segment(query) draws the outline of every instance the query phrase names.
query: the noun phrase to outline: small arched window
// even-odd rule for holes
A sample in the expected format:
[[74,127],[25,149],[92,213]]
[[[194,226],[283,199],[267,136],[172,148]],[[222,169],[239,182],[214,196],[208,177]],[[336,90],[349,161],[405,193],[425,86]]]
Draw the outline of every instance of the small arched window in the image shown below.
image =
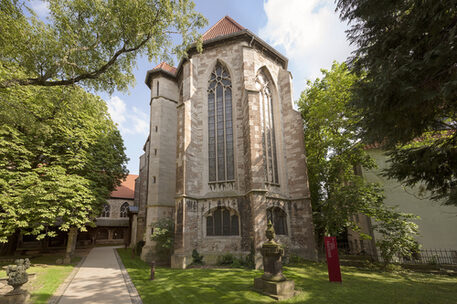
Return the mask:
[[256,81],[256,85],[259,90],[259,99],[262,137],[263,161],[265,172],[265,181],[269,183],[279,184],[279,178],[277,160],[275,126],[274,109],[273,105],[272,86],[271,82],[264,72],[262,70],[258,75]]
[[109,204],[105,204],[103,207],[101,215],[101,217],[110,217],[110,206]]
[[274,228],[277,235],[287,235],[287,216],[285,212],[281,208],[277,207],[273,207],[268,209],[267,210],[267,220],[272,222]]
[[218,62],[214,70],[211,74],[208,85],[208,148],[209,180],[210,182],[234,180],[234,146],[232,115],[232,92],[230,75],[224,66]]
[[235,210],[224,207],[217,207],[208,214],[206,218],[207,236],[235,235],[239,235],[239,216]]
[[122,204],[120,208],[120,217],[123,218],[127,217],[128,216],[128,212],[129,204],[126,202]]

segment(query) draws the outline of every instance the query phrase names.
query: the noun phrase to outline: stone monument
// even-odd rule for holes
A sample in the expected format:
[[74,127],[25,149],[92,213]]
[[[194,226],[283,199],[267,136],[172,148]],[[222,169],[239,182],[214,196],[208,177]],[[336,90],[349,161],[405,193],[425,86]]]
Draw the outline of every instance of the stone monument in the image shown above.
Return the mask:
[[16,303],[14,304],[26,303],[29,297],[29,293],[21,288],[24,284],[28,282],[28,275],[26,271],[30,266],[30,262],[29,259],[19,259],[15,261],[15,265],[9,265],[6,270],[6,274],[9,276],[7,281],[8,285],[12,286],[13,290],[4,295],[0,299],[0,304],[9,304]]
[[282,272],[282,257],[284,253],[284,250],[281,245],[274,241],[275,233],[271,220],[269,221],[267,226],[266,235],[268,241],[263,244],[261,249],[261,253],[263,257],[264,274],[259,278],[254,278],[254,289],[257,291],[267,295],[277,300],[283,300],[295,296],[294,285],[294,281],[286,279]]

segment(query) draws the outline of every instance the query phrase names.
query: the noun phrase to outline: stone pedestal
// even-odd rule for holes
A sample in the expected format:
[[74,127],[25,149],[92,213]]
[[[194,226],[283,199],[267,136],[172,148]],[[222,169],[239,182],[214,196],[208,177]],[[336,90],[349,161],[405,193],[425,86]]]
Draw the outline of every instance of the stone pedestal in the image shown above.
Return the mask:
[[269,222],[266,234],[268,241],[263,244],[261,249],[261,253],[263,257],[264,273],[262,277],[254,279],[254,289],[259,292],[269,296],[277,300],[284,300],[292,297],[295,295],[294,286],[294,281],[288,280],[285,277],[282,273],[282,262],[281,260],[284,253],[282,246],[274,241],[275,233],[271,222]]
[[30,294],[25,290],[23,290],[19,289],[21,290],[16,290],[0,296],[0,304],[24,304],[28,302],[30,297]]
[[294,288],[295,286],[294,281],[290,280],[286,280],[278,282],[264,280],[263,278],[254,278],[254,289],[259,292],[269,296],[277,300],[284,300],[294,296],[295,294]]

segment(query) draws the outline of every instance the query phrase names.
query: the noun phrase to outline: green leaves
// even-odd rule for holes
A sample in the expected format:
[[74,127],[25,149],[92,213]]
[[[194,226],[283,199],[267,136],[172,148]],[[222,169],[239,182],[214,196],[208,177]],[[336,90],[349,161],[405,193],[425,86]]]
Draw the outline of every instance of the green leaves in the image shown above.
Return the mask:
[[[351,69],[359,75],[365,75],[355,83],[354,89],[355,97],[351,104],[362,114],[358,125],[364,130],[363,139],[368,143],[382,143],[384,148],[393,152],[390,154],[392,166],[387,171],[387,175],[408,185],[423,182],[434,198],[457,206],[456,184],[457,180],[457,164],[452,160],[457,158],[457,69],[456,65],[457,59],[456,45],[457,41],[457,7],[455,1],[434,0],[414,1],[395,1],[385,0],[373,1],[351,0],[338,0],[337,5],[341,18],[352,23],[352,27],[348,33],[348,37],[358,48],[350,61]],[[419,139],[427,141],[419,147],[412,148],[404,147]],[[449,132],[443,138],[443,131]]]
[[362,177],[357,174],[356,170],[360,165],[371,169],[375,164],[363,148],[360,138],[361,131],[356,125],[360,118],[357,112],[347,107],[352,97],[351,88],[358,78],[349,72],[346,65],[334,62],[331,71],[321,70],[323,74],[323,79],[316,79],[314,83],[308,82],[308,86],[302,94],[298,104],[305,123],[305,140],[311,196],[318,233],[336,235],[348,227],[356,227],[355,223],[351,221],[352,215],[361,212],[369,212],[370,204],[379,204],[382,200],[382,192],[377,185],[365,182]]
[[[191,43],[199,40],[197,30],[206,25],[206,19],[194,10],[194,3],[188,0],[63,0],[48,0],[50,13],[45,23],[33,15],[26,17],[24,5],[14,0],[2,0],[0,15],[1,28],[0,47],[0,57],[7,69],[20,67],[29,77],[14,77],[0,78],[0,89],[18,85],[33,85],[50,86],[69,85],[77,83],[91,89],[110,91],[115,89],[125,90],[134,82],[133,69],[138,55],[146,55],[151,59],[160,59],[169,61],[171,52],[177,54],[178,58],[184,56]],[[182,42],[174,47],[172,42],[175,35],[181,36]]]
[[383,235],[383,239],[378,242],[387,263],[391,261],[393,255],[406,253],[411,249],[417,229],[417,225],[410,221],[414,216],[399,213],[383,205],[383,191],[380,185],[365,181],[361,174],[361,167],[369,169],[375,166],[374,160],[368,155],[361,140],[362,130],[358,127],[361,117],[360,112],[349,106],[354,97],[352,93],[352,88],[359,79],[355,74],[349,72],[346,65],[334,62],[331,71],[322,70],[323,79],[316,79],[313,84],[308,80],[308,86],[302,94],[298,104],[305,123],[305,128],[304,132],[307,158],[309,181],[313,211],[313,220],[316,232],[320,241],[325,234],[336,236],[348,228],[358,231],[358,222],[353,221],[353,216],[357,214],[363,214],[376,221],[376,229]]
[[106,202],[110,192],[118,185],[127,172],[125,165],[127,158],[125,154],[122,138],[108,115],[105,103],[99,98],[77,87],[66,87],[52,88],[29,86],[31,87],[17,87],[0,90],[0,227],[0,242],[3,242],[18,229],[41,238],[50,233],[46,227],[58,224],[63,231],[75,226],[81,230],[97,216],[101,205]]
[[375,217],[376,221],[374,229],[382,235],[376,243],[379,248],[384,264],[387,264],[391,262],[395,256],[400,257],[410,257],[414,254],[418,253],[420,248],[419,243],[415,240],[414,236],[418,234],[418,225],[410,220],[419,219],[418,217],[411,214],[398,213],[393,209],[385,208],[379,211]]

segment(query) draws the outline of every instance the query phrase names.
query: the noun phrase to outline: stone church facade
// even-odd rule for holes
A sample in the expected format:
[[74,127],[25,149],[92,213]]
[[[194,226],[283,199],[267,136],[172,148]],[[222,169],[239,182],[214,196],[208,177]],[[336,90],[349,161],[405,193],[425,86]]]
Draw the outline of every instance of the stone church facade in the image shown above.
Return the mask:
[[151,238],[152,224],[165,217],[175,221],[174,253],[171,259],[172,267],[184,268],[192,262],[192,251],[196,248],[208,264],[215,263],[219,256],[229,253],[243,257],[254,252],[256,267],[261,267],[260,245],[266,240],[264,234],[268,220],[273,222],[278,238],[288,253],[315,260],[316,256],[303,136],[303,124],[300,114],[293,109],[292,81],[287,59],[262,40],[229,17],[224,17],[203,35],[203,53],[198,53],[195,48],[190,49],[188,58],[182,60],[176,69],[164,63],[147,72],[146,83],[151,90],[150,107],[150,133],[144,147],[145,152],[140,159],[140,174],[135,186],[135,204],[138,208],[131,242],[146,241],[141,255],[144,260],[154,260],[155,245]]

